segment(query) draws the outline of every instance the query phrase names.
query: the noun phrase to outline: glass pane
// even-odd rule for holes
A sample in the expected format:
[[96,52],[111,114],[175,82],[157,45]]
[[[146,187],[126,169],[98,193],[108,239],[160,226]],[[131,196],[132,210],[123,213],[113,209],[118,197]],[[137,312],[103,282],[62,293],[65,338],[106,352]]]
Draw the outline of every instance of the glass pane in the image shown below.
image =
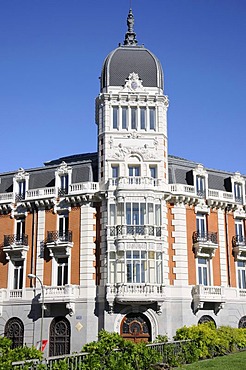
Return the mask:
[[150,130],[155,130],[156,126],[155,117],[155,108],[149,108],[149,112],[150,126]]
[[133,129],[137,129],[137,108],[131,108],[131,128]]
[[146,108],[140,108],[140,121],[141,129],[146,129]]
[[126,107],[122,107],[122,129],[127,129],[128,125],[128,108]]
[[127,225],[131,225],[131,203],[126,203],[126,223]]
[[137,203],[133,203],[133,224],[135,225],[139,225],[139,204]]
[[113,107],[113,128],[116,129],[118,128],[118,107]]

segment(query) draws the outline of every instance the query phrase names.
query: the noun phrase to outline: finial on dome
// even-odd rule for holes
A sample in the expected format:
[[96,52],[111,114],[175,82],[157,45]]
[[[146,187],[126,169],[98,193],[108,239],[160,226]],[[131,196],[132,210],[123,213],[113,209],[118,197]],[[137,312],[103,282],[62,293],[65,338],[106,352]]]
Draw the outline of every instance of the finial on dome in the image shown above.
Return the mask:
[[126,32],[125,36],[124,45],[137,45],[136,34],[133,27],[134,25],[134,17],[132,11],[132,9],[130,8],[127,19],[128,32]]

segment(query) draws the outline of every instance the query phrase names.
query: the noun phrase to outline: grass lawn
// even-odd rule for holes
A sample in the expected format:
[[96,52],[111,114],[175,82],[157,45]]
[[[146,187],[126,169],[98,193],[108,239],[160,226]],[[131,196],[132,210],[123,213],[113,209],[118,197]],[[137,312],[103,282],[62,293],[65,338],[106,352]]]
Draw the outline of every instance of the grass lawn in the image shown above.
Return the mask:
[[218,357],[215,358],[210,360],[205,360],[181,367],[181,369],[186,370],[201,370],[205,369],[214,370],[245,370],[246,368],[246,352],[239,352],[241,353],[231,354],[226,356]]

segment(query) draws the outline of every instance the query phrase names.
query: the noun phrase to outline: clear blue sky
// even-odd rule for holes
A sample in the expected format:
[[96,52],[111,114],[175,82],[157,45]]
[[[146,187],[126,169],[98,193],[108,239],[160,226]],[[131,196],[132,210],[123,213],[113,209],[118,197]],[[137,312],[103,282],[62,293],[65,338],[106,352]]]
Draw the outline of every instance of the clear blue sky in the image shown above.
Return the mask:
[[[99,92],[99,78],[104,57],[123,41],[126,30],[126,19],[130,5],[130,0],[0,0],[0,173],[16,170],[20,167],[27,169],[42,166],[43,162],[63,156],[96,151],[97,143],[97,131],[94,118],[94,101]],[[246,174],[245,146],[246,140],[246,0],[132,0],[132,5],[138,41],[157,55],[163,66],[165,77],[165,94],[169,95],[170,105],[168,115],[169,153],[202,163],[207,167]]]

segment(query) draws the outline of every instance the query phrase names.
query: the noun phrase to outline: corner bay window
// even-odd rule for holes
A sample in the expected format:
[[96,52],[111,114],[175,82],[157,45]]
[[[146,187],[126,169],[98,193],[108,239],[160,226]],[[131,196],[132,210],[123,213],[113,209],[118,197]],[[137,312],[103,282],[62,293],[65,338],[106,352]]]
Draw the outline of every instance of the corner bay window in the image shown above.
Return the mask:
[[142,202],[125,202],[127,203],[109,204],[109,224],[112,226],[118,225],[117,227],[121,228],[126,226],[126,234],[145,234],[145,227],[149,226],[153,228],[161,226],[161,205],[157,204]]
[[134,283],[140,283],[163,284],[162,263],[162,252],[135,250],[128,250],[130,251],[109,252],[109,262],[108,266],[109,278],[108,276],[110,284],[119,283],[125,283],[129,284]]

